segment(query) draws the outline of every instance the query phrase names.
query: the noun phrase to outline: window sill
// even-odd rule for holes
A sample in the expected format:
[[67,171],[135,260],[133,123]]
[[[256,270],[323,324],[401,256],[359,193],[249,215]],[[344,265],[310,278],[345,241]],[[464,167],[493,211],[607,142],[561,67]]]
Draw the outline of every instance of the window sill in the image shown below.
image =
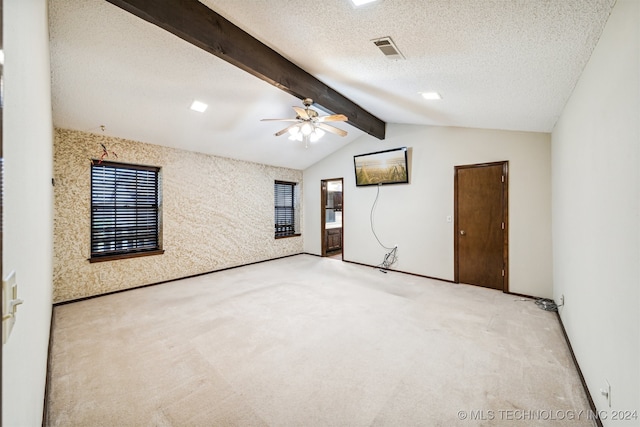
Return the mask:
[[281,239],[293,237],[300,237],[301,235],[301,233],[296,233],[298,234],[294,234],[282,236],[275,236],[275,239]]
[[146,256],[159,255],[164,254],[164,250],[152,250],[154,251],[149,251],[133,253],[113,255],[107,255],[103,256],[93,257],[87,260],[91,263],[110,261],[124,259],[140,257]]

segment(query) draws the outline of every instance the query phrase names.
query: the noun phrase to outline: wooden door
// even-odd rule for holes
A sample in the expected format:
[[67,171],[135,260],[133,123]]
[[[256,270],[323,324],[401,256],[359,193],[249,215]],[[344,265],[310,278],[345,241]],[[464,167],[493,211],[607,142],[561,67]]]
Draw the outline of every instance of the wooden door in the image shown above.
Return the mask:
[[486,164],[455,166],[455,236],[454,240],[455,254],[455,282],[470,284],[501,290],[508,291],[508,210],[508,182],[507,178],[508,162],[499,162]]
[[[344,225],[343,214],[343,178],[334,178],[321,180],[321,226],[320,230],[321,242],[321,256],[336,255],[343,252],[343,229]],[[340,192],[330,190],[331,185],[340,187]],[[327,222],[334,222],[331,226],[327,228]],[[333,219],[327,217],[333,214]],[[340,223],[339,227],[336,222]]]

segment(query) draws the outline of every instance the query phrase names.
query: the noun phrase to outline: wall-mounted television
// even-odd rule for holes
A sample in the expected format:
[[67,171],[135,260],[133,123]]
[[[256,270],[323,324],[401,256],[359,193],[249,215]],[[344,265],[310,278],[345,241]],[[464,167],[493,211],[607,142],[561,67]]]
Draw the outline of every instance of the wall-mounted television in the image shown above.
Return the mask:
[[393,149],[354,156],[354,165],[356,182],[356,186],[363,186],[387,184],[395,184],[408,183],[409,179],[407,147],[402,147]]

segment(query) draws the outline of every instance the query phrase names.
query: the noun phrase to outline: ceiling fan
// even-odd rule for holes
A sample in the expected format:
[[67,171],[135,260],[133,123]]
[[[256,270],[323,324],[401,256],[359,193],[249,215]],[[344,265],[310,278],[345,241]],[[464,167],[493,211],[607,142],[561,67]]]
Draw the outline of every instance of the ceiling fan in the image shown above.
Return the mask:
[[347,115],[337,114],[325,116],[319,116],[317,111],[309,108],[313,103],[313,99],[305,98],[303,101],[304,108],[294,106],[293,108],[297,115],[295,119],[263,119],[260,121],[275,121],[294,122],[294,123],[276,133],[275,136],[279,136],[288,132],[290,140],[304,141],[307,148],[309,142],[313,143],[317,141],[324,135],[326,131],[342,136],[346,136],[347,132],[343,130],[327,124],[325,122],[348,121]]

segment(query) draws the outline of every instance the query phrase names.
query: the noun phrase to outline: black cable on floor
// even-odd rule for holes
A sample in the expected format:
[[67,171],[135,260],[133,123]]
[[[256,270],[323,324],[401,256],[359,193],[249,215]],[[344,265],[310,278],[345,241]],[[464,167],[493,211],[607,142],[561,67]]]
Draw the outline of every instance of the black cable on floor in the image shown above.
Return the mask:
[[383,269],[381,271],[386,273],[385,270],[390,268],[397,260],[397,246],[392,247],[388,247],[383,244],[378,237],[375,231],[374,226],[374,212],[379,198],[380,188],[378,184],[377,189],[376,197],[372,206],[370,214],[370,224],[372,232],[378,243],[385,249],[391,252],[386,253],[382,262],[382,263],[377,266]]

